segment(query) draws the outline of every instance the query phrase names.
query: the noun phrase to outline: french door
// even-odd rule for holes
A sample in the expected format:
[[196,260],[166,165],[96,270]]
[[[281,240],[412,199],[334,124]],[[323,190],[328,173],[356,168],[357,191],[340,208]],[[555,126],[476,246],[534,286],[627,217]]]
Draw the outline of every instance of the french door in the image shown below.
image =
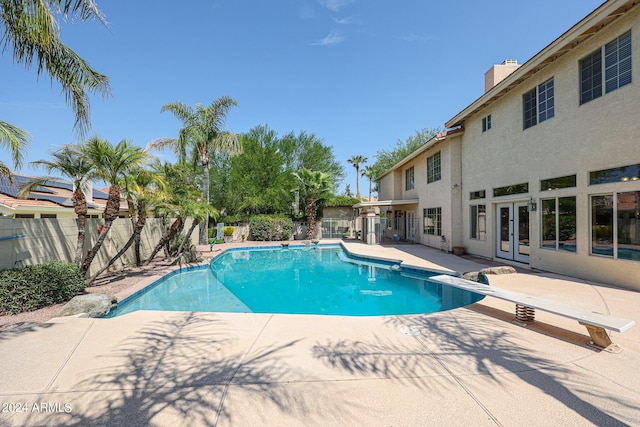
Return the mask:
[[529,263],[530,246],[529,245],[529,215],[527,202],[517,202],[515,203],[504,203],[496,205],[496,256],[500,258],[522,262]]

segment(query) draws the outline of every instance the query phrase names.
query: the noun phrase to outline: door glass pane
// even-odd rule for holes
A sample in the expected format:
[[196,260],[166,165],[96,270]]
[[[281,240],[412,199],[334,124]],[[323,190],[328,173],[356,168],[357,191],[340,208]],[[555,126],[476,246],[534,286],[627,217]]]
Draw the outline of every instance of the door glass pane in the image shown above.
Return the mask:
[[500,207],[500,250],[504,252],[510,252],[510,232],[509,228],[510,218],[510,207]]
[[576,252],[576,197],[563,197],[558,199],[558,240],[559,250],[562,250],[572,252]]
[[556,249],[556,199],[543,199],[541,208],[542,216],[542,248]]
[[637,261],[640,261],[640,191],[634,192],[618,193],[617,198],[617,209],[618,221],[617,225],[618,231],[617,239],[618,243],[618,258]]
[[603,195],[601,196],[592,196],[591,200],[592,218],[592,230],[591,253],[595,255],[613,256],[613,195]]
[[525,205],[517,206],[518,212],[518,253],[522,255],[529,255],[530,251],[529,242],[529,216],[528,207]]

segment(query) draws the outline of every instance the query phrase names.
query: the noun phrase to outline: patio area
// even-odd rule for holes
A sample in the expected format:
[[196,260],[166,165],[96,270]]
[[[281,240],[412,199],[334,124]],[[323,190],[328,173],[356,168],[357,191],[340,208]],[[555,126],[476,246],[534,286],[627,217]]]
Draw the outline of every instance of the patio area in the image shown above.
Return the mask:
[[[95,425],[134,426],[377,425],[600,425],[637,425],[640,408],[640,326],[636,326],[622,334],[610,333],[612,340],[624,349],[616,355],[590,347],[586,329],[573,320],[537,311],[535,322],[523,325],[514,321],[514,305],[487,297],[480,302],[460,309],[428,315],[365,317],[140,311],[112,319],[56,318],[46,323],[26,324],[0,333],[0,381],[0,425]],[[639,321],[640,293],[548,273],[519,269],[517,274],[489,276],[492,285]],[[403,260],[409,265],[462,272],[477,271],[491,263],[459,257],[419,245],[370,246],[357,242],[348,242],[348,250],[361,255]],[[148,277],[117,295],[120,299],[154,280]],[[216,245],[214,251],[245,244]]]

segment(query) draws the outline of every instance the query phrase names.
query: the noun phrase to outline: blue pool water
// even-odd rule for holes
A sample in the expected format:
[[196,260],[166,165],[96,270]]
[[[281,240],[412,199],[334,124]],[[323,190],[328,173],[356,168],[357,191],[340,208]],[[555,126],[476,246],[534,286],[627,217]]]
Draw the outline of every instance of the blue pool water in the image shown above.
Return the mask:
[[312,314],[360,316],[429,313],[451,309],[470,304],[483,298],[479,295],[430,281],[430,273],[405,269],[391,263],[347,256],[339,246],[320,246],[311,247],[230,250],[215,258],[209,267],[198,268],[167,276],[141,293],[122,302],[108,317],[112,317],[139,310]]

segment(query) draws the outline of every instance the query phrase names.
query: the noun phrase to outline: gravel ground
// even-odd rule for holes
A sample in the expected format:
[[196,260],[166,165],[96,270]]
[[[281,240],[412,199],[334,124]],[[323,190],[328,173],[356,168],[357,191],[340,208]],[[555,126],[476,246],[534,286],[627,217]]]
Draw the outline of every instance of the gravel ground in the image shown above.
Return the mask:
[[[133,267],[127,267],[123,269],[103,274],[94,285],[85,289],[86,293],[93,293],[114,294],[135,284],[139,281],[148,276],[162,274],[163,269],[168,269],[168,260],[158,258],[148,266],[144,266],[139,268]],[[25,312],[14,315],[8,315],[0,316],[0,332],[27,323],[43,323],[53,318],[58,311],[63,307],[65,303],[60,303],[29,312]]]

